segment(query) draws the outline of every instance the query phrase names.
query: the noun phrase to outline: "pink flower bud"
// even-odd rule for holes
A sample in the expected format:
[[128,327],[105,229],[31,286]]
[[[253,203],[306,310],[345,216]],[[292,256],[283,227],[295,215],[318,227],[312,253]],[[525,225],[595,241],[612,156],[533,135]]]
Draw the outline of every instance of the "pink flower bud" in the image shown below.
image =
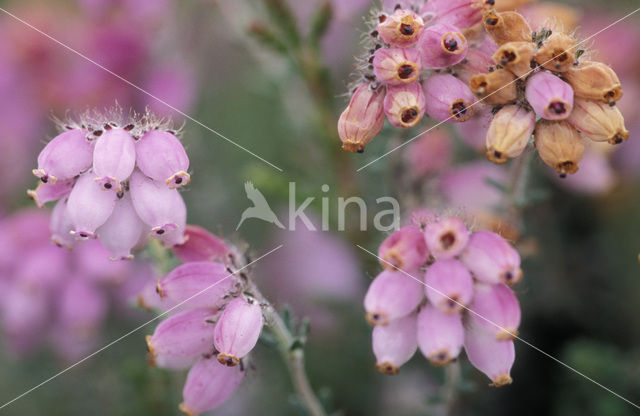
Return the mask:
[[419,305],[423,298],[423,293],[422,285],[410,277],[401,272],[383,271],[371,283],[365,296],[364,303],[367,321],[372,325],[386,325],[393,320],[400,318],[409,314]]
[[346,109],[342,112],[338,122],[338,131],[340,138],[343,143],[342,148],[347,151],[362,153],[365,147],[373,138],[379,134],[384,124],[384,119],[383,104],[385,96],[385,89],[382,87],[373,88],[373,84],[364,83],[359,85],[353,94],[349,104]]
[[215,327],[214,336],[214,345],[219,353],[217,358],[219,362],[227,366],[234,366],[238,364],[240,359],[247,355],[255,346],[257,342],[264,323],[260,305],[254,300],[248,301],[239,296],[227,304],[218,321]]
[[462,316],[459,314],[448,314],[443,312],[429,304],[422,307],[418,315],[417,326],[417,338],[419,347],[423,355],[434,365],[439,366],[446,365],[457,358],[462,348],[464,341],[464,330],[462,322]]
[[465,37],[456,26],[441,23],[426,28],[423,32],[418,42],[417,48],[420,53],[422,60],[422,67],[428,69],[440,69],[455,65],[463,60],[467,53],[467,41]]
[[71,192],[75,179],[71,179],[69,180],[61,180],[54,182],[48,182],[46,183],[40,182],[35,190],[28,190],[27,193],[28,197],[34,201],[39,208],[41,208],[48,202],[54,201],[66,196]]
[[178,357],[195,357],[204,354],[213,352],[214,325],[210,322],[215,316],[214,311],[203,309],[197,309],[181,312],[171,316],[160,323],[156,328],[153,336],[147,336],[146,339],[150,357],[150,361],[154,366],[157,357],[163,357],[162,360],[166,360],[165,356]]
[[132,248],[137,245],[146,227],[142,221],[138,216],[131,201],[130,193],[126,192],[116,203],[113,212],[109,218],[97,231],[100,240],[104,246],[111,254],[110,260],[132,259],[134,257],[131,253]]
[[41,181],[46,183],[50,181],[54,183],[59,180],[71,179],[91,167],[93,151],[93,144],[86,139],[87,132],[83,130],[75,129],[63,133],[57,136],[48,143],[38,156],[38,168],[33,171],[34,175],[41,179]]
[[178,206],[179,211],[176,212],[180,213],[178,226],[175,231],[169,233],[165,233],[161,235],[154,234],[156,238],[160,241],[164,247],[168,248],[172,248],[179,245],[184,244],[186,241],[185,231],[186,225],[186,205],[183,203]]
[[572,87],[557,76],[549,72],[541,71],[529,77],[527,81],[525,94],[527,100],[539,117],[549,120],[562,120],[568,118],[572,110],[574,94]]
[[157,130],[153,130],[144,134],[137,142],[135,146],[137,165],[140,170],[147,176],[159,182],[163,182],[170,188],[178,188],[187,184],[190,180],[190,176],[187,172],[189,165],[189,159],[183,146],[179,140],[172,134],[165,131]]
[[485,330],[493,334],[499,340],[512,340],[518,333],[518,327],[520,323],[521,313],[518,301],[512,290],[507,286],[503,284],[489,285],[478,282],[475,286],[474,298],[470,308],[474,313],[470,315],[477,325],[485,328]]
[[477,231],[472,234],[466,247],[462,253],[460,259],[468,268],[473,274],[476,279],[482,282],[493,284],[501,283],[512,284],[518,282],[522,277],[522,271],[520,267],[520,257],[517,251],[503,238],[498,234],[488,231]]
[[230,250],[226,243],[216,236],[212,234],[202,227],[194,225],[187,225],[185,231],[186,243],[173,247],[173,252],[182,262],[211,261],[226,261],[229,254]]
[[376,369],[385,374],[397,374],[400,367],[408,361],[413,356],[417,349],[416,330],[416,314],[411,315],[394,320],[384,326],[378,325],[373,329],[372,338],[372,345],[374,354],[376,358]]
[[388,48],[382,48],[375,51],[373,62],[373,68],[375,76],[382,82],[391,85],[395,85],[412,82],[416,80],[420,74],[420,54],[414,49]]
[[103,190],[121,191],[120,183],[128,178],[131,174],[135,166],[136,158],[135,146],[133,137],[126,131],[120,128],[107,130],[97,139],[93,154],[93,170],[96,181]]
[[182,198],[177,190],[167,188],[163,183],[155,181],[147,177],[140,172],[135,170],[131,176],[130,181],[130,189],[133,205],[137,213],[144,223],[151,227],[151,232],[159,236],[176,231],[186,220],[186,209]]
[[196,416],[201,413],[214,409],[225,401],[232,394],[242,381],[245,372],[237,368],[226,367],[217,362],[214,358],[206,357],[201,357],[189,371],[183,390],[183,401],[179,406],[180,410],[188,416]]
[[190,309],[205,308],[214,309],[222,306],[226,294],[233,290],[235,281],[222,263],[202,261],[182,264],[174,269],[166,276],[158,280],[156,290],[162,299],[166,299],[175,304],[185,302],[184,307]]
[[434,306],[443,312],[453,314],[461,311],[463,307],[469,304],[473,296],[473,279],[469,271],[463,264],[456,260],[452,259],[446,260],[439,260],[428,267],[425,276],[425,292],[428,299]]
[[400,47],[406,47],[415,43],[418,39],[424,27],[424,22],[422,18],[413,12],[405,9],[396,9],[392,15],[380,15],[377,30],[381,39],[385,42],[393,46]]
[[447,23],[462,28],[467,28],[479,23],[482,17],[483,7],[487,0],[429,0],[420,11],[422,15],[429,13],[434,15],[434,20],[440,23]]
[[464,249],[469,239],[469,232],[465,224],[458,217],[448,217],[438,222],[434,222],[427,225],[424,232],[427,247],[430,253],[437,259],[447,259],[459,255]]
[[425,111],[425,98],[423,90],[421,86],[417,81],[409,84],[387,87],[387,93],[384,100],[384,111],[390,123],[397,127],[408,128],[417,125],[421,120]]
[[427,249],[423,234],[417,227],[411,226],[406,226],[392,233],[388,238],[384,240],[379,249],[378,256],[383,259],[380,262],[383,267],[390,270],[400,269],[410,273],[418,270],[427,260]]
[[471,322],[465,330],[465,338],[464,347],[469,360],[473,366],[488,376],[492,381],[492,386],[500,387],[511,383],[510,371],[515,359],[515,350],[513,341],[501,341],[496,339],[493,333],[487,331]]
[[74,226],[67,208],[67,199],[61,199],[56,204],[51,214],[50,227],[51,237],[51,241],[60,247],[64,247],[71,250],[75,245],[77,240],[71,234],[74,228]]
[[449,74],[436,74],[429,77],[424,83],[424,88],[426,96],[426,111],[429,116],[440,122],[444,122],[467,121],[473,114],[473,106],[474,98],[472,93],[467,85],[457,78]]
[[74,227],[72,234],[77,238],[86,239],[94,236],[96,229],[106,222],[113,211],[117,197],[116,192],[105,192],[94,183],[94,175],[91,171],[79,177],[68,198],[67,207],[68,214]]

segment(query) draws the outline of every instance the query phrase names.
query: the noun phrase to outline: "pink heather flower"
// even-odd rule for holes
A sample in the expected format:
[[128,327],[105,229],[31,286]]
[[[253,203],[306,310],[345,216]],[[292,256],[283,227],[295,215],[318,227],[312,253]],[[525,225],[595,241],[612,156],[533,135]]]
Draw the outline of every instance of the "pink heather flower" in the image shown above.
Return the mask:
[[156,290],[160,297],[176,304],[184,302],[183,308],[188,309],[204,308],[215,309],[223,305],[225,295],[233,290],[235,283],[224,264],[207,261],[201,261],[182,264],[174,269],[166,276],[158,280]]
[[186,241],[181,245],[174,246],[172,249],[174,254],[184,263],[202,261],[225,261],[230,254],[230,250],[224,241],[212,234],[202,227],[194,225],[187,225],[185,229],[185,235]]
[[114,209],[117,197],[115,192],[104,192],[94,181],[94,175],[90,172],[79,177],[69,196],[67,204],[67,211],[73,225],[73,229],[72,234],[80,239],[86,239],[91,237],[95,237],[96,230],[107,221]]
[[181,358],[196,357],[200,355],[213,352],[214,326],[212,322],[215,320],[215,312],[207,309],[195,309],[181,312],[171,316],[160,323],[156,328],[152,336],[147,335],[146,339],[151,363],[155,364],[156,358],[160,356],[162,360],[172,360],[164,357],[177,357]]
[[382,87],[376,87],[372,84],[368,83],[364,83],[359,85],[353,94],[347,107],[342,113],[338,121],[338,131],[340,138],[343,143],[342,148],[347,151],[362,153],[366,145],[376,136],[380,133],[384,124],[384,119],[383,104],[385,97],[385,89]]
[[467,85],[457,78],[449,74],[435,74],[426,79],[423,84],[426,96],[426,111],[429,116],[440,122],[444,122],[467,121],[473,114],[473,107],[471,107],[474,101],[473,94]]
[[437,173],[448,167],[453,156],[453,138],[445,130],[439,129],[434,129],[426,133],[409,145],[404,155],[410,166],[410,170],[413,175],[418,178]]
[[130,189],[133,205],[137,213],[145,224],[151,227],[151,232],[158,236],[174,232],[178,229],[180,225],[185,226],[186,216],[186,208],[183,200],[177,190],[166,187],[164,183],[155,181],[147,177],[137,170],[131,175],[130,182]]
[[229,366],[234,366],[255,347],[264,323],[261,307],[255,300],[251,299],[247,300],[239,296],[227,304],[218,321],[215,327],[214,334],[214,344],[216,349],[219,353],[217,358],[220,363]]
[[406,226],[392,233],[388,238],[384,240],[379,249],[378,256],[382,258],[380,262],[383,267],[390,270],[400,269],[411,273],[419,269],[427,261],[427,249],[423,234],[417,227],[411,226]]
[[482,17],[483,8],[485,4],[492,4],[486,0],[428,0],[420,12],[423,16],[427,13],[434,15],[433,20],[439,23],[444,23],[453,25],[460,28],[467,28],[479,23]]
[[86,139],[87,132],[79,129],[74,129],[60,134],[48,143],[38,156],[38,168],[33,170],[34,175],[38,177],[42,182],[46,182],[50,181],[54,183],[59,180],[71,179],[91,167],[93,152],[93,144]]
[[[604,194],[611,190],[617,181],[616,173],[611,165],[609,155],[604,154],[598,150],[588,146],[580,163],[580,167],[579,171],[565,178],[557,180],[557,183],[564,187],[574,191],[591,195]],[[629,146],[622,153],[629,153]]]
[[77,239],[71,234],[75,228],[67,208],[67,199],[60,199],[56,204],[51,214],[50,227],[51,237],[51,241],[60,247],[64,247],[68,249],[72,249],[75,246]]
[[425,28],[418,42],[417,48],[420,53],[423,68],[430,69],[440,69],[455,65],[463,60],[467,53],[467,41],[465,37],[455,25],[441,23]]
[[381,48],[375,52],[373,60],[373,70],[375,75],[381,82],[391,85],[405,84],[415,81],[420,74],[420,56],[417,50],[404,48]]
[[202,357],[196,363],[189,372],[183,390],[183,401],[179,406],[180,410],[188,416],[195,416],[201,413],[214,409],[225,401],[232,394],[242,381],[245,372],[236,367],[228,367],[221,364],[212,357]]
[[376,369],[385,374],[397,374],[400,367],[404,364],[413,356],[417,349],[416,328],[416,315],[412,314],[392,321],[387,325],[378,325],[373,329],[372,338],[372,345],[374,354],[376,358]]
[[131,251],[140,241],[148,233],[148,229],[138,216],[131,201],[131,196],[128,191],[123,197],[117,200],[112,213],[105,223],[97,229],[97,233],[103,246],[111,253],[111,260],[130,259],[134,257]]
[[493,284],[501,283],[512,284],[517,283],[522,277],[522,271],[520,267],[520,257],[517,251],[503,238],[498,234],[488,231],[478,231],[471,234],[469,242],[460,257],[461,260],[473,274],[476,279],[482,282]]
[[107,300],[105,294],[85,279],[85,276],[79,276],[74,278],[65,284],[58,298],[57,311],[58,309],[58,330],[64,329],[67,336],[72,335],[86,336],[86,334],[94,332],[102,323],[106,316],[108,308]]
[[367,321],[373,325],[388,325],[392,320],[400,318],[409,314],[419,305],[423,298],[423,292],[422,285],[410,277],[401,272],[383,271],[373,280],[365,296],[364,301]]
[[489,73],[489,68],[495,65],[492,56],[476,49],[469,49],[464,60],[455,66],[454,69],[455,73],[459,79],[467,85],[468,85],[470,80],[473,75],[483,73]]
[[503,166],[499,166],[484,160],[479,160],[473,162],[457,165],[440,176],[440,183],[439,188],[449,204],[456,208],[463,208],[469,211],[478,211],[491,210],[499,206],[503,199],[504,195],[499,189],[489,183],[490,180],[499,183],[507,183],[507,173]]
[[462,348],[464,341],[464,331],[461,315],[444,313],[428,303],[422,307],[418,315],[417,330],[417,335],[418,345],[423,355],[434,365],[439,366],[446,365],[457,358]]
[[562,120],[568,118],[572,110],[574,94],[572,87],[557,76],[547,71],[541,71],[528,78],[525,93],[527,100],[539,117],[549,120]]
[[440,221],[431,223],[425,227],[424,234],[428,250],[436,259],[447,259],[459,255],[464,249],[469,239],[469,232],[465,224],[458,217],[449,217]]
[[425,292],[428,300],[437,308],[442,312],[451,314],[461,312],[463,307],[470,303],[473,296],[473,279],[469,271],[463,264],[456,260],[452,259],[446,260],[439,260],[428,267],[425,276]]
[[93,154],[93,172],[95,176],[95,180],[103,190],[109,190],[117,192],[121,191],[121,182],[127,179],[133,171],[136,161],[136,155],[134,139],[128,132],[120,128],[114,128],[103,131],[96,141]]
[[386,95],[384,101],[384,111],[390,123],[397,127],[408,128],[417,125],[421,120],[425,111],[425,96],[421,85],[417,81],[413,83],[395,86],[388,86]]
[[473,366],[487,375],[492,381],[492,385],[498,387],[506,385],[511,383],[510,371],[515,359],[515,350],[513,341],[504,341],[496,340],[495,335],[472,323],[465,330],[465,336],[464,347],[469,360]]
[[486,149],[486,134],[493,116],[491,109],[493,108],[481,102],[473,105],[473,115],[466,121],[462,123],[454,123],[454,128],[463,142],[472,149],[480,151]]
[[137,142],[135,146],[137,164],[139,169],[148,177],[159,182],[163,182],[170,188],[178,188],[187,184],[190,180],[190,176],[187,172],[189,165],[189,160],[185,150],[180,141],[172,134],[168,132],[159,130],[153,130],[144,134]]
[[486,331],[493,333],[498,340],[510,340],[517,336],[521,315],[519,303],[513,291],[507,286],[503,284],[490,285],[482,283],[476,283],[474,297],[470,309],[476,313],[469,315],[475,321],[478,326],[484,327]]
[[437,221],[438,216],[437,212],[431,209],[421,207],[411,212],[410,217],[408,223],[417,227],[421,230],[424,231],[425,228],[429,223]]
[[27,194],[35,203],[40,209],[48,202],[55,201],[66,196],[70,193],[75,181],[73,178],[68,180],[59,180],[54,183],[50,181],[46,182],[40,182],[35,190],[28,190]]
[[379,18],[379,22],[376,29],[381,39],[385,42],[395,47],[405,47],[410,46],[417,41],[424,28],[424,23],[423,19],[412,11],[400,8],[389,15],[382,14]]

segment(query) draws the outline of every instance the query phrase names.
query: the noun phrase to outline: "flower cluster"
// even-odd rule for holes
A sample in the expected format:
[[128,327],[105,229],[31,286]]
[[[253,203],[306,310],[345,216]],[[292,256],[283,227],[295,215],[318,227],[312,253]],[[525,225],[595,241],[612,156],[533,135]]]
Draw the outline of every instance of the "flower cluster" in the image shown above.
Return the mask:
[[617,144],[626,141],[630,133],[625,129],[623,116],[615,105],[622,95],[621,85],[615,72],[608,66],[600,62],[579,60],[584,51],[577,49],[578,43],[574,36],[556,30],[542,29],[533,33],[524,17],[516,12],[500,12],[490,11],[483,16],[483,23],[486,30],[496,44],[491,56],[494,66],[472,76],[469,85],[474,94],[485,103],[493,106],[493,116],[486,138],[487,158],[496,163],[502,163],[521,154],[528,144],[531,134],[535,135],[535,146],[541,159],[563,177],[576,172],[585,148],[583,138],[598,142]]
[[49,241],[48,215],[44,212],[25,210],[3,219],[0,223],[0,316],[4,340],[8,349],[18,355],[25,355],[41,344],[50,343],[58,356],[69,361],[77,359],[91,350],[99,339],[100,329],[107,317],[108,312],[120,303],[122,308],[129,289],[139,284],[141,279],[150,277],[150,270],[140,264],[124,262],[108,262],[106,250],[96,241],[90,241],[73,251],[61,250]]
[[27,192],[39,207],[50,201],[59,200],[54,208],[51,221],[52,240],[61,246],[72,248],[78,240],[98,238],[109,251],[113,260],[132,258],[131,249],[144,243],[149,233],[166,245],[172,246],[183,243],[186,220],[186,207],[178,189],[189,182],[189,159],[181,143],[167,123],[148,113],[141,116],[135,115],[125,120],[117,111],[109,116],[84,117],[78,122],[61,123],[60,127],[63,132],[50,141],[38,156],[38,167],[32,171],[41,181],[37,189]]
[[364,300],[367,321],[373,325],[373,350],[377,360],[376,369],[386,374],[395,374],[414,354],[418,348],[431,363],[437,366],[445,365],[458,358],[463,346],[471,363],[490,378],[496,387],[511,383],[510,370],[515,358],[513,341],[520,322],[520,310],[518,300],[509,286],[518,282],[522,276],[519,253],[500,235],[487,231],[470,232],[462,220],[457,217],[440,218],[428,210],[420,210],[413,214],[412,223],[394,232],[381,244],[378,254],[384,270],[372,281]]
[[247,276],[241,272],[234,275],[234,269],[238,270],[237,260],[239,256],[222,241],[201,228],[189,226],[187,230],[188,242],[174,250],[177,256],[187,261],[156,282],[155,291],[147,290],[140,295],[140,304],[173,312],[170,316],[158,325],[153,334],[146,337],[150,363],[159,367],[175,370],[190,368],[183,391],[183,401],[179,408],[188,415],[195,415],[214,408],[226,400],[241,382],[244,376],[248,355],[257,343],[264,323],[262,305],[251,295]]
[[[363,152],[365,146],[381,131],[386,116],[391,125],[402,128],[409,128],[417,125],[426,114],[438,121],[464,121],[471,117],[473,111],[471,107],[474,97],[467,85],[460,79],[445,71],[458,64],[466,64],[470,46],[465,33],[467,29],[480,22],[484,9],[493,5],[494,0],[431,0],[419,6],[404,7],[397,5],[392,12],[374,12],[368,37],[367,53],[361,60],[360,75],[354,86],[349,104],[339,118],[338,129],[344,151]],[[423,78],[424,70],[432,70]]]

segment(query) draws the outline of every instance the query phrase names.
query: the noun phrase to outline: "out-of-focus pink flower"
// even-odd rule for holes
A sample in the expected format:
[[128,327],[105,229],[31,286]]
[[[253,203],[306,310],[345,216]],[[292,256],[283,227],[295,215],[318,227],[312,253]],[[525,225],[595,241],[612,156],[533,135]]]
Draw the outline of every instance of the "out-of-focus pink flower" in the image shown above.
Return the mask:
[[404,158],[409,162],[411,174],[418,178],[440,172],[450,165],[453,154],[453,138],[443,129],[437,128],[421,135],[420,137],[410,144],[404,154]]
[[[580,164],[580,168],[578,172],[565,178],[560,178],[556,175],[553,176],[558,184],[571,190],[577,192],[591,195],[604,194],[611,190],[617,181],[616,173],[611,165],[610,155],[590,146],[586,148]],[[630,146],[626,146],[619,154],[629,153],[634,154],[634,152],[630,152]],[[633,139],[629,144],[636,142]]]
[[477,161],[454,167],[443,174],[440,179],[440,184],[439,188],[451,206],[472,211],[488,210],[494,208],[500,204],[503,194],[500,190],[491,184],[490,181],[497,183],[506,183],[507,177],[507,171],[501,167],[485,161]]
[[477,103],[473,105],[473,115],[466,121],[462,123],[454,123],[454,128],[463,142],[475,150],[484,150],[486,143],[486,135],[493,117],[490,107],[482,103]]

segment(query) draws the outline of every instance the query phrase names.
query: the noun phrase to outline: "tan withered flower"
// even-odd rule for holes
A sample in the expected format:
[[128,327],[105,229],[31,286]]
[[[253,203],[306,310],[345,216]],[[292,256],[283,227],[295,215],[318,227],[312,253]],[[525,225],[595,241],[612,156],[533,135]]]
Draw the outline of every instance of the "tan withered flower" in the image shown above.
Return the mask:
[[557,72],[564,72],[569,70],[573,65],[576,59],[575,51],[576,40],[572,37],[566,34],[558,32],[554,32],[545,40],[543,44],[538,50],[535,55],[535,59],[540,65],[549,70]]
[[578,131],[565,121],[552,121],[541,119],[536,123],[535,138],[535,144],[537,151],[544,163],[557,171],[562,178],[568,174],[572,174],[578,171],[578,164],[583,157],[584,149],[584,145]]
[[477,97],[482,98],[484,103],[491,105],[498,105],[511,103],[517,99],[517,91],[515,82],[512,82],[517,78],[513,74],[505,69],[499,69],[487,74],[477,74],[472,76],[469,83],[470,89]]
[[620,82],[614,70],[604,63],[592,61],[584,61],[578,67],[574,66],[564,73],[563,76],[572,87],[576,96],[582,98],[602,101],[606,103],[611,103],[619,100],[623,94]]
[[486,142],[487,150],[486,155],[489,160],[495,163],[500,164],[504,163],[510,158],[519,156],[525,148],[533,132],[535,125],[535,113],[515,105],[511,105],[501,108],[495,115],[489,127],[486,138]]
[[608,142],[611,144],[619,144],[627,140],[629,136],[629,132],[625,128],[623,116],[617,107],[598,101],[576,98],[574,101],[574,108],[567,121],[578,130],[586,137],[597,142]]
[[507,11],[513,11],[528,4],[535,2],[535,0],[498,0],[495,5],[495,9],[500,12]]
[[518,77],[524,76],[531,71],[531,62],[534,57],[535,44],[531,42],[509,42],[504,44],[494,53],[493,58],[495,63],[502,66],[510,71]]
[[498,12],[494,10],[484,13],[483,20],[483,24],[488,33],[499,46],[507,42],[532,41],[532,32],[529,25],[522,15],[514,11]]

